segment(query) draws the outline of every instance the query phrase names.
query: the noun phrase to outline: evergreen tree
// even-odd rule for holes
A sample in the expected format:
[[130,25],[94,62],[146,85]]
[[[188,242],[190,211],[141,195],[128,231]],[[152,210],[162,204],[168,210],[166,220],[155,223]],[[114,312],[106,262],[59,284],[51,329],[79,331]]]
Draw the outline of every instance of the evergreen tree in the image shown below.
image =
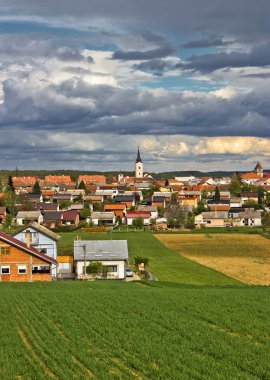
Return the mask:
[[218,186],[216,186],[214,198],[217,202],[218,201],[220,200],[220,191]]
[[84,181],[81,181],[78,187],[78,189],[84,189],[85,191],[86,187]]
[[230,194],[237,197],[238,196],[240,196],[241,192],[241,179],[239,175],[237,173],[232,176],[231,183],[229,187]]
[[36,181],[33,187],[33,191],[32,189],[33,194],[41,194],[41,189],[38,181]]
[[165,184],[165,186],[169,186],[169,181],[170,180],[166,179]]
[[258,190],[258,208],[260,209],[264,209],[264,196],[263,189],[260,187]]
[[8,179],[8,190],[14,193],[15,191],[14,185],[13,182],[12,176],[9,176]]

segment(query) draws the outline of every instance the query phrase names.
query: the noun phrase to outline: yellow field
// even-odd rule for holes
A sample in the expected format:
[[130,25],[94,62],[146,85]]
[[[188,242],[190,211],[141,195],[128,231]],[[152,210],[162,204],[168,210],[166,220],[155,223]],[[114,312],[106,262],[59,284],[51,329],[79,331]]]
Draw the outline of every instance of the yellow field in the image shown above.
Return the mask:
[[166,246],[177,253],[197,262],[224,273],[241,281],[249,284],[262,285],[270,285],[270,240],[266,239],[259,235],[233,234],[229,235],[225,234],[183,234],[179,235],[173,234],[156,234],[156,238],[162,242]]

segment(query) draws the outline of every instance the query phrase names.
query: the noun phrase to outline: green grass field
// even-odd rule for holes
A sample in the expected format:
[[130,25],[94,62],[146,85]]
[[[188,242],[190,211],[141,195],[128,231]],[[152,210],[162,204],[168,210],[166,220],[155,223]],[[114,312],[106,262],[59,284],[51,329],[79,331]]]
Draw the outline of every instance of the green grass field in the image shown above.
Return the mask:
[[22,379],[125,379],[176,379],[220,380],[237,379],[266,380],[270,378],[269,297],[269,288],[251,287],[215,287],[187,286],[157,282],[150,286],[141,284],[109,281],[83,282],[64,282],[21,284],[1,284],[0,291],[1,328],[0,351],[1,379],[7,380]]
[[240,284],[240,282],[215,270],[211,269],[178,255],[174,252],[167,248],[156,239],[152,233],[144,232],[135,232],[97,233],[84,233],[76,232],[74,233],[61,233],[62,237],[59,242],[59,254],[68,252],[68,248],[73,254],[73,242],[78,235],[83,239],[127,239],[130,257],[140,256],[150,258],[149,269],[159,280],[176,282],[186,284],[231,285]]

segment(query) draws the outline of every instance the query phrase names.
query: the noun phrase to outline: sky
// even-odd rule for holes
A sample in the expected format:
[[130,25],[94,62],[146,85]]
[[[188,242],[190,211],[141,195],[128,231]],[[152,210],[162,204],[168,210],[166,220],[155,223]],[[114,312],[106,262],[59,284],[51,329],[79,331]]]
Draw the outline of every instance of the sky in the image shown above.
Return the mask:
[[72,0],[0,0],[0,146],[1,152],[0,169],[64,169],[106,171],[134,170],[137,149],[139,145],[145,170],[153,172],[192,170],[210,171],[219,170],[252,170],[258,160],[265,168],[270,168],[270,41],[270,0],[166,0]]

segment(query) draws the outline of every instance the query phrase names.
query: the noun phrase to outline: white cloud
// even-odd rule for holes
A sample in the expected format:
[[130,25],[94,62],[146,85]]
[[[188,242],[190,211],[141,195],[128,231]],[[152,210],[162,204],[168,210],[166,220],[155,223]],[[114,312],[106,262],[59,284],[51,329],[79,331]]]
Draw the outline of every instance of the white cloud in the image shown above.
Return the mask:
[[261,155],[270,156],[270,139],[253,137],[239,137],[218,137],[208,138],[203,140],[193,147],[193,151],[195,154],[206,155],[213,154],[222,155],[226,154],[245,155]]

